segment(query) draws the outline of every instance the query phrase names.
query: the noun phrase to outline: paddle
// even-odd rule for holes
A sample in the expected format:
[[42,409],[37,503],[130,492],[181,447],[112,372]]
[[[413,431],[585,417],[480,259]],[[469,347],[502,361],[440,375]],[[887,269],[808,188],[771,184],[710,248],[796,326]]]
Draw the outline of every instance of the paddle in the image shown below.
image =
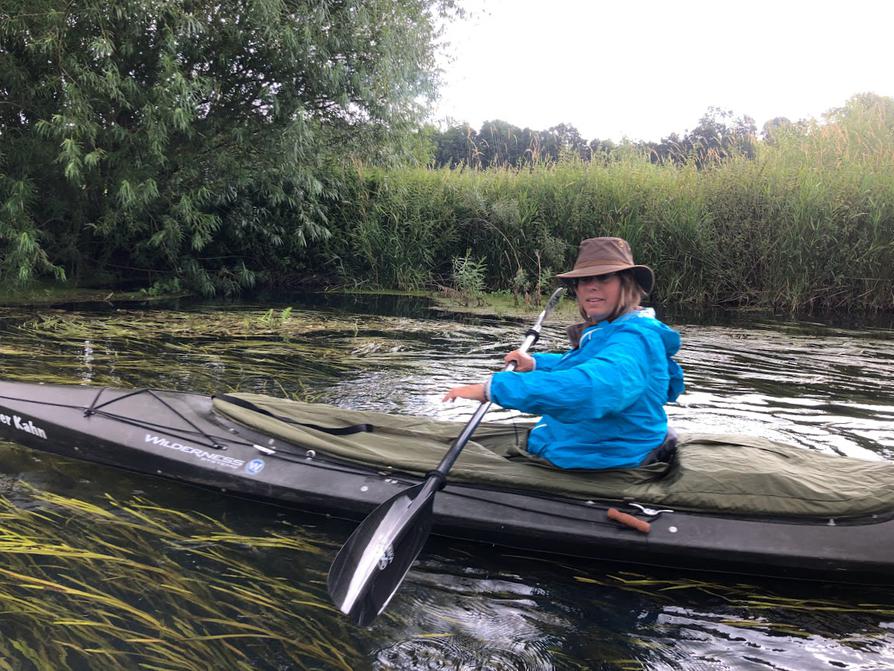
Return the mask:
[[[357,528],[339,551],[329,571],[327,584],[330,597],[340,610],[361,626],[367,626],[385,608],[397,590],[425,543],[431,529],[435,494],[443,487],[447,474],[491,405],[490,401],[483,401],[435,469],[430,472],[422,483],[401,492],[376,508]],[[553,293],[533,326],[529,329],[519,350],[525,352],[537,341],[543,322],[556,306],[565,289],[559,288]],[[511,361],[503,370],[515,370],[516,364]]]

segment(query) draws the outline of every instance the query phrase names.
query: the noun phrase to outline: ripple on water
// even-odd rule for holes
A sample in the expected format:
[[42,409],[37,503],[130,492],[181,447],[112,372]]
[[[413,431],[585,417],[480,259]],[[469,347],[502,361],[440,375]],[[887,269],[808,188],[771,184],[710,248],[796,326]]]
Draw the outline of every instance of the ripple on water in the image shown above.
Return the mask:
[[749,670],[808,671],[825,668],[871,671],[891,670],[894,618],[891,590],[800,583],[746,584],[706,579],[698,573],[683,577],[670,570],[649,575],[632,573],[620,566],[565,562],[544,558],[536,562],[496,552],[467,564],[462,545],[443,556],[444,542],[435,543],[439,555],[425,554],[375,631],[375,669],[520,669],[634,671],[745,671]]
[[[700,671],[704,669],[803,671],[826,668],[847,669],[851,671],[877,671],[894,668],[882,661],[890,650],[890,645],[881,640],[876,643],[864,639],[834,638],[812,634],[806,622],[788,625],[772,622],[758,615],[744,616],[738,613],[704,612],[669,606],[656,620],[650,633],[644,632],[644,640],[651,642],[648,668],[665,668],[683,671]],[[847,625],[845,616],[838,615],[834,626],[839,630]]]
[[574,625],[560,613],[539,608],[542,592],[526,583],[522,577],[502,575],[494,578],[484,571],[466,568],[451,561],[428,557],[410,574],[389,622],[378,633],[391,641],[376,652],[376,669],[439,669],[513,671],[519,670],[544,671],[560,668],[556,664],[556,650],[560,643],[561,632]]

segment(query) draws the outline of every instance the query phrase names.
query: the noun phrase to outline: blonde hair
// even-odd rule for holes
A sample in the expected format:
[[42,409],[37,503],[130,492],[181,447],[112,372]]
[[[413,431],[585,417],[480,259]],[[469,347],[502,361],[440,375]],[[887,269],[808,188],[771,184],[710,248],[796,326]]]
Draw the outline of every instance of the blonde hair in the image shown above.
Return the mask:
[[619,300],[615,310],[609,318],[609,321],[612,321],[621,315],[641,307],[641,302],[647,293],[637,281],[633,272],[629,270],[625,270],[618,273],[621,283]]

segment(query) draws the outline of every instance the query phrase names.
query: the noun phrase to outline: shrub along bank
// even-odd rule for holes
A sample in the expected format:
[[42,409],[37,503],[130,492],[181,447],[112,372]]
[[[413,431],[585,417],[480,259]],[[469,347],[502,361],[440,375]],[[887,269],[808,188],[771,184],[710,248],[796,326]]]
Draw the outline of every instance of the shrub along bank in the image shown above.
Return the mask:
[[755,158],[731,157],[707,166],[656,164],[643,154],[621,152],[601,161],[570,160],[523,169],[356,169],[342,198],[330,214],[330,238],[313,251],[313,265],[335,271],[344,283],[411,290],[442,283],[525,293],[548,285],[553,274],[571,266],[579,239],[600,235],[621,236],[631,242],[638,261],[652,266],[659,277],[654,299],[666,303],[705,306],[749,306],[797,311],[837,310],[894,312],[894,100],[874,98],[866,109],[845,109],[827,124],[778,130],[770,140],[758,144]]

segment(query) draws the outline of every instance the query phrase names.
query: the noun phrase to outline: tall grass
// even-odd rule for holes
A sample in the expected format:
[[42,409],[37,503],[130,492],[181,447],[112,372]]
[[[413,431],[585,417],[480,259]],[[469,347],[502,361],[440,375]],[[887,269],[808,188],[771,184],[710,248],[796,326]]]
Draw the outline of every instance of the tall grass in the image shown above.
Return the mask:
[[638,261],[654,267],[658,277],[654,301],[695,306],[741,306],[801,311],[831,310],[894,311],[894,99],[871,97],[856,100],[827,122],[777,131],[770,142],[758,143],[756,158],[734,157],[707,167],[651,163],[646,156],[627,148],[604,161],[586,163],[573,159],[527,168],[381,170],[358,166],[352,191],[332,218],[333,237],[326,244],[327,259],[335,259],[342,278],[353,283],[414,290],[439,281],[449,281],[453,260],[470,253],[486,267],[486,285],[491,290],[511,289],[524,276],[531,285],[571,266],[580,239],[599,235],[624,236],[632,245]]

